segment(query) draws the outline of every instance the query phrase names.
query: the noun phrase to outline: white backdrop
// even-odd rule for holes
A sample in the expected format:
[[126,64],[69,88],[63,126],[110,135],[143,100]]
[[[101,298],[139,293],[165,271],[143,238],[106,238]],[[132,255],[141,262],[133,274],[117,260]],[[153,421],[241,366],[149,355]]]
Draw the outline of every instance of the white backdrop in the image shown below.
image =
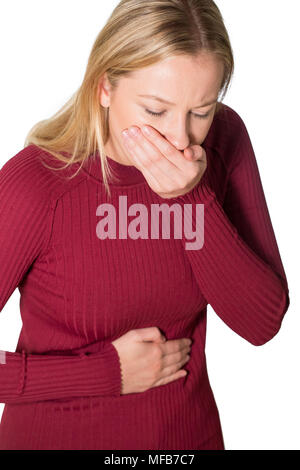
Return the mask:
[[[208,372],[220,415],[226,450],[285,449],[300,449],[300,434],[299,430],[300,410],[299,402],[300,390],[299,365],[300,349],[298,335],[300,329],[299,310],[300,306],[297,267],[300,261],[298,244],[299,234],[298,212],[299,192],[299,149],[297,139],[300,121],[298,116],[299,100],[296,95],[300,81],[299,66],[298,36],[299,0],[291,0],[285,5],[279,0],[215,0],[221,11],[231,39],[235,58],[235,74],[229,91],[224,102],[237,111],[245,122],[254,148],[273,225],[289,284],[291,303],[279,333],[267,344],[256,348],[228,328],[209,306],[208,311],[206,350]],[[0,37],[1,59],[0,92],[0,123],[1,141],[0,166],[22,149],[27,132],[37,122],[54,114],[80,86],[93,42],[118,1],[87,0],[83,1],[39,0],[11,0],[0,4]],[[0,314],[0,350],[15,351],[21,327],[19,308],[19,291],[15,290]],[[0,417],[5,404],[0,404]]]

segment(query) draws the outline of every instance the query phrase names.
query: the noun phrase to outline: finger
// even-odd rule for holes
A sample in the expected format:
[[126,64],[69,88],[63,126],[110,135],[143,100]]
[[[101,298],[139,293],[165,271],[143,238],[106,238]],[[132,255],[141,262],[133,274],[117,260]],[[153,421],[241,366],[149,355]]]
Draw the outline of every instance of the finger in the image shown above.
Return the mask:
[[[150,140],[150,142],[154,144],[164,156],[180,170],[185,173],[187,169],[187,164],[186,160],[182,156],[182,152],[177,149],[155,129],[149,126],[142,126],[141,130],[144,136],[145,137]],[[148,132],[145,132],[147,128]]]
[[165,377],[161,379],[160,379],[152,385],[152,388],[167,384],[183,377],[186,375],[186,371],[184,370],[180,370],[165,379]]
[[163,185],[172,189],[174,184],[180,184],[179,178],[178,169],[173,163],[162,155],[158,148],[145,138],[141,131],[137,127],[138,135],[132,139],[130,150],[135,156],[135,160],[136,164],[142,172],[147,174],[148,176],[152,175],[156,181]]
[[154,186],[154,190],[159,190],[159,182],[154,177],[148,170],[147,167],[144,168],[140,160],[141,159],[136,156],[136,143],[133,138],[132,138],[128,132],[128,130],[123,130],[122,133],[123,142],[130,160],[136,168],[140,170],[144,175],[148,182],[153,188]]
[[129,152],[130,158],[135,167],[141,171],[145,177],[149,185],[155,192],[159,192],[161,187],[159,181],[155,177],[147,168],[143,166],[139,160],[135,155],[132,150],[133,149],[129,149]]
[[194,153],[192,149],[190,148],[188,148],[184,150],[184,155],[189,161],[193,161],[194,157]]
[[182,357],[179,361],[169,361],[168,364],[164,365],[163,366],[160,374],[161,376],[161,378],[163,378],[170,375],[171,374],[176,373],[178,369],[182,369],[180,368],[185,365],[189,360],[190,359],[190,355],[186,355],[183,359]]
[[204,152],[205,152],[204,148],[199,145],[193,145],[184,150],[184,155],[187,156],[190,161],[195,161],[203,160],[204,156]]
[[176,353],[180,352],[181,353],[191,346],[191,344],[189,340],[185,341],[172,340],[168,340],[166,343],[162,343],[160,346],[164,356],[167,355]]
[[189,352],[190,354],[190,348],[186,348],[186,349],[176,353],[165,355],[163,356],[162,360],[162,364],[163,368],[167,367],[171,365],[178,364],[190,357]]
[[134,161],[136,167],[143,173],[149,184],[151,186],[156,190],[159,191],[160,187],[159,179],[156,178],[148,168],[143,165],[139,159],[139,158],[134,155],[132,157]]

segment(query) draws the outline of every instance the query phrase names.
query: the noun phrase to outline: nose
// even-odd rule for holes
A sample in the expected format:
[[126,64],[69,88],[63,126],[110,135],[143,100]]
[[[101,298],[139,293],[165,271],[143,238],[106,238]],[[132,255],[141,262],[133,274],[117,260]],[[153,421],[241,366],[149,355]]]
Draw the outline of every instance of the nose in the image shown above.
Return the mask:
[[189,133],[187,128],[187,124],[185,119],[181,119],[174,123],[174,120],[171,124],[170,122],[170,127],[166,130],[165,134],[165,138],[175,147],[179,150],[182,151],[190,145],[190,140]]

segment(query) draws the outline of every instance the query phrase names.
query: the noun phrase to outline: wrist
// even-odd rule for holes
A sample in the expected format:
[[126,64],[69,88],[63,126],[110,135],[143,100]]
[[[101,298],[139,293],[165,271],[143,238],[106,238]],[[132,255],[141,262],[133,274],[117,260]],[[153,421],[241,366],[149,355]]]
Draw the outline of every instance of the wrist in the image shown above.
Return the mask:
[[213,200],[216,196],[214,191],[209,183],[207,176],[207,172],[205,172],[200,181],[190,190],[184,194],[177,197],[166,199],[172,203],[191,204],[196,203],[200,203],[206,204]]

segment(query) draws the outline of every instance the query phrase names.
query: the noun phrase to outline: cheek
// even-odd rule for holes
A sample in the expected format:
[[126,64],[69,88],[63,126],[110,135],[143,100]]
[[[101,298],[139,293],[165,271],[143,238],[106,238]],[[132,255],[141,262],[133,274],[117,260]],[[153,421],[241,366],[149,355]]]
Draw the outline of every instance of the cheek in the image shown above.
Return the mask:
[[197,118],[196,122],[194,121],[191,127],[191,133],[195,138],[195,140],[199,142],[204,140],[209,131],[210,128],[213,120],[212,119],[198,120]]
[[111,118],[112,127],[114,131],[120,134],[123,130],[127,129],[132,126],[142,127],[145,124],[149,124],[142,118],[141,114],[133,110],[130,110],[128,106],[124,107],[118,106],[117,112],[115,111]]

